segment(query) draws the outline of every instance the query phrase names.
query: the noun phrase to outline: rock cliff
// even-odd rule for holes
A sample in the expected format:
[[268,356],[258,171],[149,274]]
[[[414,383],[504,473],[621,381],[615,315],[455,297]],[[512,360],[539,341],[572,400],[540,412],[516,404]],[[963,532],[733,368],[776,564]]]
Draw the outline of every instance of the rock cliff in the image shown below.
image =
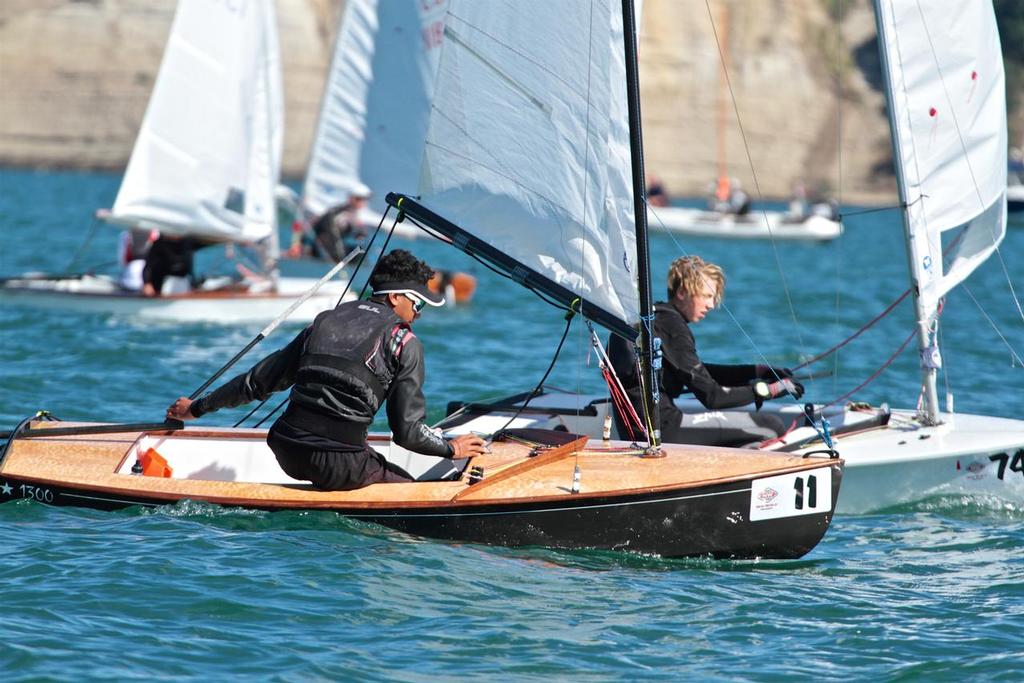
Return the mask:
[[[825,0],[645,0],[640,59],[647,168],[675,195],[701,195],[722,167],[755,196],[786,197],[798,181],[833,192],[840,188],[845,201],[893,202],[894,190],[882,94],[869,83],[874,26],[870,8],[865,1],[845,1],[842,27],[829,16]],[[174,10],[173,0],[5,0],[0,10],[0,164],[50,167],[121,168],[126,162],[155,77]],[[306,161],[328,59],[342,5],[341,0],[278,0],[286,105],[285,174],[299,177]],[[729,80],[721,78],[724,53]]]

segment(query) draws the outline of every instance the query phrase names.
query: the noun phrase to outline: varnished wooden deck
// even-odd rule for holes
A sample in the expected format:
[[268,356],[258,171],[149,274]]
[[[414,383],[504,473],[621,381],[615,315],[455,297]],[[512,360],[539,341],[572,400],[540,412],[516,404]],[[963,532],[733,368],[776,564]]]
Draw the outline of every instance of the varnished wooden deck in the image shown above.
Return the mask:
[[[39,485],[68,487],[110,495],[139,496],[169,502],[187,498],[221,504],[273,508],[404,508],[479,505],[569,498],[576,464],[581,470],[579,498],[691,488],[821,467],[825,461],[759,451],[670,445],[664,458],[642,458],[629,451],[606,450],[601,441],[575,442],[528,457],[530,447],[512,442],[495,442],[491,453],[475,458],[470,465],[484,467],[485,479],[469,486],[465,474],[461,481],[379,484],[348,492],[322,492],[308,486],[149,477],[116,473],[130,453],[134,461],[134,445],[141,433],[112,434],[23,439],[15,440],[0,470],[0,474]],[[198,428],[177,432],[184,436],[216,439],[265,438],[263,430],[214,430]],[[387,437],[373,436],[370,441],[387,442]],[[52,425],[65,427],[77,425],[63,422]],[[624,449],[625,443],[612,442],[613,446]]]

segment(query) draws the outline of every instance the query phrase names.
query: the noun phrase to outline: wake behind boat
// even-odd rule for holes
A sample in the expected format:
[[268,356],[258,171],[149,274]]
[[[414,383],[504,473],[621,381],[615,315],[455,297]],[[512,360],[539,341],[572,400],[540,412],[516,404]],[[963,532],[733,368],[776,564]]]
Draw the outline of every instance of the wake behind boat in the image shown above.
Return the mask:
[[[0,502],[24,498],[50,504],[105,509],[172,504],[186,500],[265,510],[323,510],[430,538],[518,547],[589,548],[676,557],[709,556],[724,558],[798,558],[813,548],[827,531],[841,483],[841,461],[751,452],[723,457],[718,448],[670,447],[663,458],[643,458],[643,451],[622,443],[593,442],[569,433],[538,430],[513,431],[491,445],[491,452],[468,463],[414,454],[391,444],[387,436],[372,435],[370,443],[376,450],[417,477],[416,482],[376,484],[353,491],[320,491],[284,475],[267,445],[265,430],[191,428],[174,432],[89,434],[97,425],[34,422],[12,438],[0,461]],[[66,433],[59,436],[44,436],[55,429]]]

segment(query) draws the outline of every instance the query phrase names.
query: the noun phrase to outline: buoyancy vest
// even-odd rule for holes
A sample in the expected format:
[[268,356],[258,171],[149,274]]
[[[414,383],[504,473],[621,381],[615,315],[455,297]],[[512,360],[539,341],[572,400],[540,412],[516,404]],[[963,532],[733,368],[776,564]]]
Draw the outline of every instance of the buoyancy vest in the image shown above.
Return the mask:
[[290,397],[290,406],[283,419],[293,425],[342,442],[358,445],[365,442],[368,427],[387,396],[392,382],[398,370],[399,356],[402,346],[412,335],[411,329],[387,306],[370,301],[357,301],[343,304],[335,309],[321,313],[313,322],[297,371]]

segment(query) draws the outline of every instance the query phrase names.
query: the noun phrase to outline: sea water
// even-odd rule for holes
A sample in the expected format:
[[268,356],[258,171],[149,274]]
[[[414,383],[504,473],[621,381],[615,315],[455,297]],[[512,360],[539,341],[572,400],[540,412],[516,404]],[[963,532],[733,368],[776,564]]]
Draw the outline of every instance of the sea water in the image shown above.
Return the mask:
[[[497,548],[423,540],[325,513],[261,513],[189,503],[152,510],[130,509],[113,513],[3,501],[0,493],[0,670],[3,680],[191,679],[328,680],[659,680],[908,679],[1024,680],[1024,511],[992,500],[939,497],[869,516],[839,516],[818,548],[799,561],[740,562],[666,559],[609,553]],[[851,206],[843,238],[823,245],[651,238],[655,296],[661,299],[666,267],[678,254],[695,253],[724,266],[728,280],[725,305],[694,328],[701,354],[707,361],[796,364],[847,337],[897,298],[908,287],[902,233],[894,210],[855,215]],[[191,393],[261,330],[263,325],[157,324],[110,316],[36,310],[0,303],[0,430],[43,408],[65,420],[158,421],[173,398]],[[437,267],[472,272],[480,281],[472,305],[425,312],[414,328],[426,347],[429,420],[441,419],[448,400],[485,400],[529,389],[546,370],[565,324],[562,313],[442,243],[422,240],[391,244],[411,249]],[[1012,227],[1000,251],[947,300],[941,338],[946,367],[939,393],[955,395],[957,411],[1020,418],[1024,409],[1024,370],[1015,356],[1024,348],[1024,326],[1007,282],[1024,295],[1024,230]],[[89,270],[115,261],[116,231],[90,227],[92,212],[113,202],[119,177],[105,174],[0,171],[0,277],[31,271]],[[813,367],[822,377],[808,384],[808,399],[837,399],[875,373],[914,329],[909,299],[858,339]],[[915,342],[854,399],[912,408],[919,392]],[[584,325],[575,320],[549,382],[564,389],[602,390]],[[286,324],[237,365],[239,371],[290,339],[302,327]],[[231,425],[247,413],[240,409],[207,416],[203,424]],[[220,250],[211,247],[198,258],[203,268],[223,268]]]

